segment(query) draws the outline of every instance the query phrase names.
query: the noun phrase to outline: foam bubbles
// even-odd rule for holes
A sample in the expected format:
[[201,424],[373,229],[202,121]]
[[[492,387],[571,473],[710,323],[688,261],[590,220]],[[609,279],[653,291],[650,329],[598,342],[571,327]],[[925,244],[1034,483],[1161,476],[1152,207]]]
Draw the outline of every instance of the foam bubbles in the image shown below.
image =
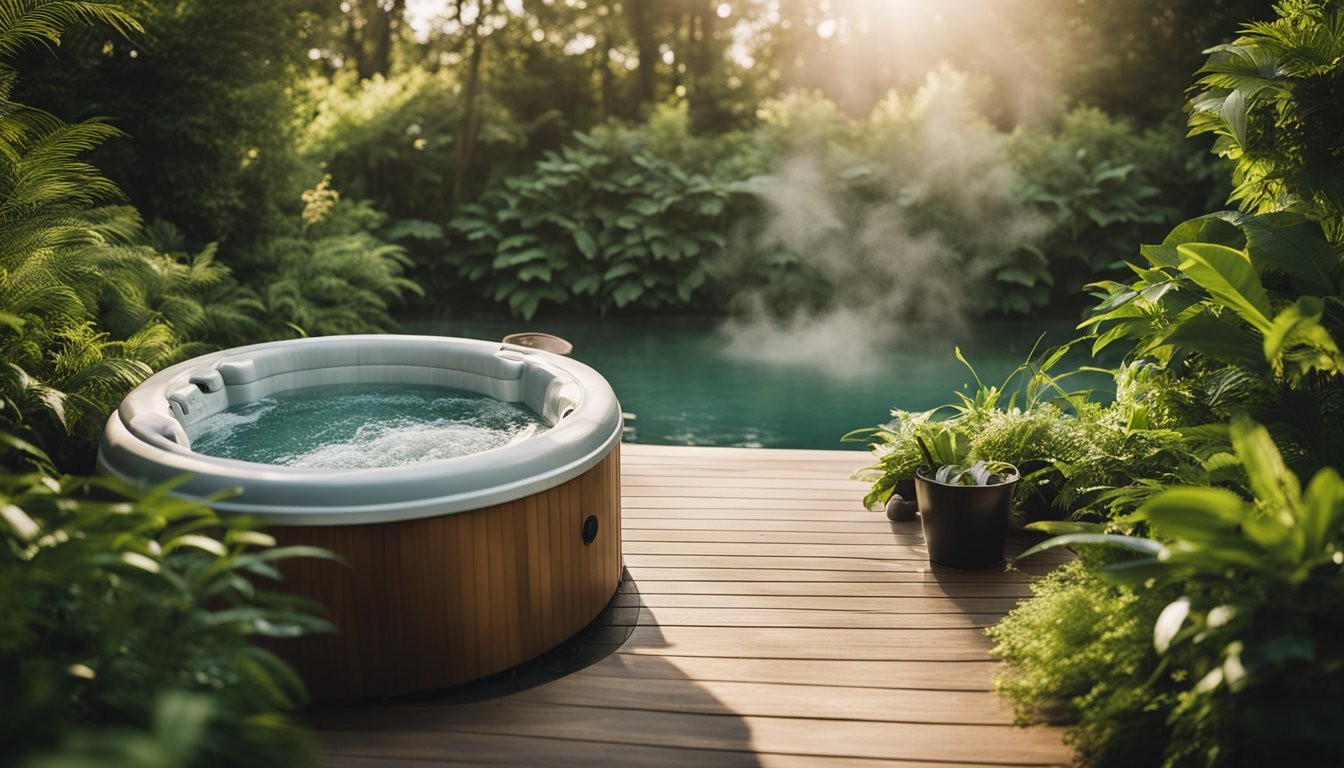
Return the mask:
[[452,458],[501,447],[547,429],[546,424],[527,408],[462,390],[408,385],[342,385],[315,387],[281,394],[231,409],[204,419],[189,429],[193,450],[209,455],[259,463],[309,468],[354,469],[393,467]]

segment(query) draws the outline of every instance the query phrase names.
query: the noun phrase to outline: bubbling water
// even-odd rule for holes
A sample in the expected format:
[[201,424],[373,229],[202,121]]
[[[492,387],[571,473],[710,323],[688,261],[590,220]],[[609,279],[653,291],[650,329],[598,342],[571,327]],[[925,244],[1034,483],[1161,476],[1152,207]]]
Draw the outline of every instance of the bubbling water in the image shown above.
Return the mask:
[[546,430],[549,426],[528,408],[464,390],[427,386],[380,384],[354,384],[311,387],[277,394],[212,415],[187,428],[193,451],[201,454],[258,463],[309,468],[342,469],[386,468],[453,458],[496,448]]

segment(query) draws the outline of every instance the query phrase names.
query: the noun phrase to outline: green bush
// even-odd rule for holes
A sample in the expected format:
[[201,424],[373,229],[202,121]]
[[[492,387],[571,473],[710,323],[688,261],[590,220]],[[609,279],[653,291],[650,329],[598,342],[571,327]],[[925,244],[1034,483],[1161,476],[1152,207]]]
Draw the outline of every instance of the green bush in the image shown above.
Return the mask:
[[[1224,419],[1243,411],[1263,420],[1288,444],[1297,468],[1306,472],[1322,465],[1344,466],[1344,391],[1339,377],[1344,368],[1344,298],[1338,282],[1344,253],[1328,241],[1321,226],[1288,212],[1251,216],[1214,214],[1181,224],[1161,244],[1141,249],[1150,266],[1133,269],[1139,278],[1127,283],[1108,281],[1096,285],[1106,296],[1085,326],[1096,330],[1095,350],[1123,340],[1133,345],[1130,359],[1151,359],[1185,381],[1186,392],[1178,411]],[[1204,426],[1201,422],[1185,422],[1178,427]]]
[[390,330],[396,327],[388,312],[390,304],[400,301],[406,293],[422,294],[419,284],[401,275],[411,264],[401,247],[382,241],[373,234],[387,219],[367,201],[352,202],[342,199],[325,181],[307,194],[302,234],[270,240],[264,249],[273,270],[261,291],[268,318],[278,334],[281,325],[305,335],[323,335]]
[[[1154,496],[1135,513],[1134,520],[1148,526],[1158,540],[1076,532],[1043,543],[1032,551],[1068,545],[1097,545],[1117,548],[1130,556],[1083,563],[1093,577],[1163,607],[1142,625],[1143,633],[1115,640],[1113,654],[1133,653],[1150,646],[1157,653],[1161,678],[1102,668],[1091,679],[1141,697],[1155,690],[1170,689],[1176,696],[1153,696],[1149,701],[1165,718],[1168,737],[1156,740],[1163,766],[1254,766],[1280,763],[1323,765],[1344,761],[1344,747],[1332,732],[1344,688],[1344,651],[1337,639],[1344,628],[1344,481],[1334,469],[1321,469],[1304,488],[1284,462],[1266,430],[1243,418],[1230,426],[1230,439],[1252,495],[1250,501],[1222,487],[1177,487]],[[1057,659],[1029,654],[1009,644],[1002,647],[1027,681],[1043,674]],[[1128,748],[1122,734],[1103,733],[1087,737],[1101,753]],[[1025,685],[1013,692],[1027,708],[1050,688]],[[1066,636],[1053,627],[1046,634],[1052,644]],[[1049,602],[1030,611],[1059,610]],[[996,633],[1022,636],[1018,628]]]
[[622,142],[600,143],[595,137],[577,134],[578,144],[547,154],[529,174],[509,177],[490,186],[477,201],[461,207],[451,223],[447,262],[494,302],[506,302],[510,313],[529,319],[546,303],[570,311],[607,311],[629,307],[652,309],[695,307],[698,290],[706,283],[706,264],[723,245],[723,215],[733,190],[728,186],[644,154]]
[[[208,249],[193,258],[166,256],[145,245],[140,217],[134,209],[114,204],[120,190],[81,156],[120,134],[99,120],[70,124],[8,98],[17,75],[7,58],[0,62],[0,185],[6,203],[0,207],[0,356],[7,364],[0,368],[0,419],[48,449],[65,468],[88,470],[102,422],[126,392],[156,368],[190,354],[213,322],[235,320],[249,312],[246,301],[226,291],[230,278]],[[58,38],[69,15],[101,19],[118,29],[138,29],[137,23],[110,5],[99,4],[73,9],[56,3],[11,9],[0,24],[0,53],[9,56],[33,43]]]
[[1148,406],[1139,399],[1148,392],[1134,383],[1142,376],[1126,368],[1116,372],[1117,399],[1105,405],[1089,401],[1091,391],[1067,391],[1063,386],[1074,373],[1052,374],[1072,345],[1047,351],[1037,360],[1034,353],[999,385],[986,385],[957,349],[957,358],[966,364],[977,385],[972,393],[957,392],[958,401],[924,413],[892,412],[893,419],[883,426],[852,431],[845,440],[867,440],[877,463],[855,473],[853,478],[873,483],[863,502],[869,507],[888,500],[897,482],[913,478],[915,469],[927,463],[916,439],[922,439],[938,463],[959,464],[976,460],[1006,462],[1018,467],[1022,477],[1014,502],[1030,518],[1055,518],[1066,515],[1082,519],[1110,519],[1123,517],[1167,483],[1209,478],[1200,456],[1220,450],[1220,442],[1201,452],[1180,432],[1152,424],[1147,415]]
[[250,279],[252,269],[263,266],[255,246],[285,230],[286,209],[318,171],[301,166],[295,151],[299,127],[304,121],[293,84],[308,62],[313,4],[303,0],[236,0],[221,3],[142,0],[122,5],[134,8],[146,31],[126,37],[105,26],[71,29],[63,38],[58,55],[30,55],[21,62],[28,75],[18,96],[71,122],[93,115],[111,115],[126,136],[100,150],[94,160],[150,221],[170,221],[184,233],[189,250],[219,241],[227,264]]
[[274,548],[274,540],[237,518],[221,519],[204,506],[173,499],[164,488],[145,495],[111,480],[57,476],[41,451],[6,431],[0,434],[0,613],[0,739],[6,746],[6,760],[21,765],[288,766],[303,757],[310,740],[277,713],[307,700],[302,680],[276,655],[251,641],[253,637],[285,638],[333,628],[307,612],[314,607],[259,586],[279,579],[275,564],[296,556],[330,556],[312,548]]
[[166,487],[145,494],[108,479],[79,478],[60,472],[92,469],[96,441],[119,400],[154,369],[199,351],[202,338],[254,327],[261,307],[214,258],[212,247],[188,256],[171,226],[145,230],[135,209],[112,204],[120,191],[81,157],[117,133],[97,120],[70,124],[9,99],[16,75],[8,57],[35,42],[56,42],[72,20],[100,20],[121,31],[139,26],[111,3],[11,2],[0,8],[0,243],[0,493],[0,735],[5,762],[28,766],[103,766],[292,765],[307,752],[308,738],[278,713],[304,702],[304,685],[284,662],[249,639],[291,637],[332,627],[308,613],[313,607],[260,587],[278,578],[275,563],[293,556],[327,556],[316,549],[275,549],[273,540],[237,519],[219,519],[206,507],[173,499]]
[[1019,724],[1068,723],[1067,741],[1081,766],[1129,768],[1160,764],[1169,729],[1165,720],[1176,702],[1176,694],[1157,683],[1159,657],[1151,645],[1152,625],[1170,598],[1155,590],[1136,591],[1101,581],[1079,561],[1058,569],[1032,584],[1032,599],[1023,602],[987,632],[994,643],[993,655],[1005,661],[994,681],[995,691],[1013,705]]
[[1293,211],[1323,224],[1332,243],[1344,239],[1344,139],[1337,128],[1344,120],[1344,6],[1318,0],[1288,0],[1276,6],[1277,20],[1248,23],[1234,42],[1211,49],[1189,104],[1191,134],[1215,134],[1214,152],[1235,162],[1233,200],[1246,212]]
[[1011,141],[1011,162],[1023,181],[1025,198],[1053,218],[1054,230],[1036,247],[1045,258],[1049,277],[1058,288],[1056,294],[1075,295],[1086,282],[1123,267],[1136,242],[1142,242],[1155,225],[1169,227],[1179,220],[1169,192],[1158,185],[1171,185],[1169,168],[1154,164],[1155,148],[1182,141],[1178,129],[1137,131],[1129,121],[1107,115],[1094,108],[1077,108],[1065,114],[1055,132],[1017,129]]
[[[307,84],[307,100],[312,102],[315,115],[303,133],[301,150],[311,164],[324,164],[335,185],[351,198],[369,200],[394,221],[409,219],[437,226],[450,218],[454,201],[450,198],[458,170],[457,137],[463,109],[459,83],[449,69],[432,72],[419,68],[410,68],[391,77],[376,76],[366,81],[354,81],[353,72],[339,73],[330,80],[314,79]],[[486,170],[511,167],[526,137],[507,111],[487,97],[479,106],[481,131],[476,141],[476,152],[487,159],[476,166]],[[486,180],[483,173],[464,186],[469,190],[479,189]]]

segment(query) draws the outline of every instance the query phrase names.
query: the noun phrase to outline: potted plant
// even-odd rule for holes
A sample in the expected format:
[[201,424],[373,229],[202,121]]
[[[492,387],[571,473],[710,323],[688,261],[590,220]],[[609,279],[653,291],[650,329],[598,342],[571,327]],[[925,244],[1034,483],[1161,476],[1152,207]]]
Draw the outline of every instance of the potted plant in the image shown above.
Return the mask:
[[930,451],[944,463],[957,463],[963,461],[969,452],[970,440],[955,421],[933,421],[934,411],[917,413],[895,410],[891,421],[879,427],[855,430],[841,439],[848,441],[871,440],[871,449],[878,459],[878,464],[858,471],[852,477],[874,484],[864,499],[865,507],[872,510],[885,509],[888,519],[894,522],[911,522],[917,519],[918,508],[915,487],[915,470],[929,461],[926,457]]
[[990,568],[1002,563],[1014,491],[1020,478],[1019,470],[1005,462],[977,461],[971,464],[957,463],[937,464],[921,439],[920,442],[929,464],[916,470],[915,483],[922,527],[931,563],[966,570]]

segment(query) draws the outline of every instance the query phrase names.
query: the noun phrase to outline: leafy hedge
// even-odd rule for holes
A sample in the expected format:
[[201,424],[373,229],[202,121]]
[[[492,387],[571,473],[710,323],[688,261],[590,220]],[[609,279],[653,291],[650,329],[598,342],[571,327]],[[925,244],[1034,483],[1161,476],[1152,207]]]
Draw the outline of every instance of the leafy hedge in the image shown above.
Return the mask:
[[0,740],[6,744],[6,760],[27,766],[74,764],[89,766],[288,766],[301,759],[311,745],[307,737],[277,713],[306,702],[305,686],[289,666],[251,637],[285,638],[335,629],[309,612],[317,608],[261,586],[279,579],[276,563],[295,556],[331,556],[313,548],[275,548],[273,539],[237,518],[220,519],[205,506],[173,499],[162,489],[145,495],[111,480],[58,476],[39,450],[10,433],[0,432],[0,588]]
[[631,307],[654,309],[693,307],[707,276],[706,266],[726,243],[721,233],[733,187],[680,169],[621,143],[605,144],[580,133],[577,144],[546,155],[528,175],[508,177],[485,191],[479,200],[462,206],[450,223],[451,236],[447,258],[462,277],[518,315],[529,319],[545,303],[571,311],[606,311]]

